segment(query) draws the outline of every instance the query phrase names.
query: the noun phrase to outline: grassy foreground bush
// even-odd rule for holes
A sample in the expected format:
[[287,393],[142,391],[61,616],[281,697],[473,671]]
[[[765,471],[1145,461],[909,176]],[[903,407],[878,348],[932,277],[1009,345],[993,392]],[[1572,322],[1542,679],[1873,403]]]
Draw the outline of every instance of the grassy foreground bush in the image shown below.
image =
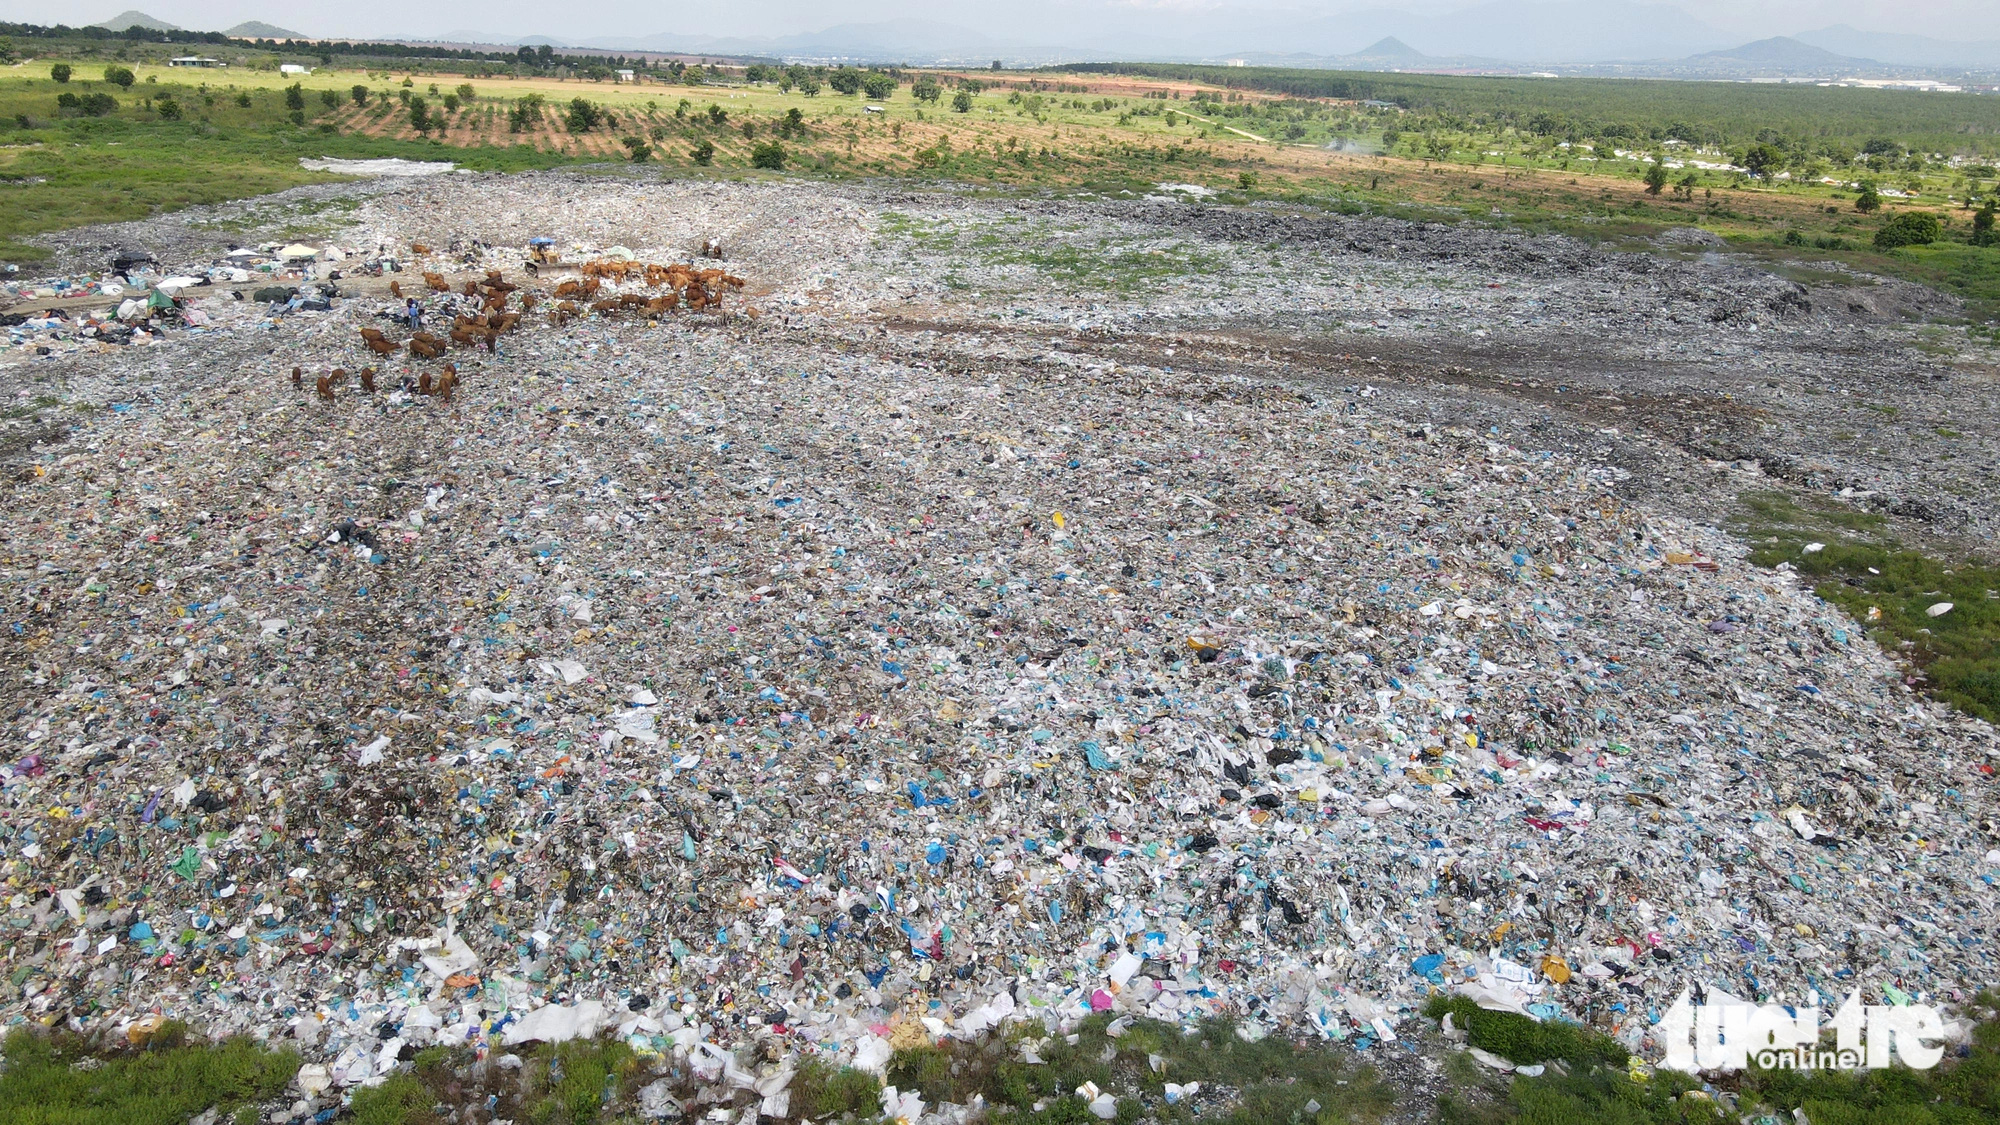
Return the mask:
[[301,1063],[293,1052],[269,1050],[244,1037],[211,1044],[186,1041],[185,1029],[169,1023],[142,1048],[105,1052],[73,1037],[43,1035],[23,1029],[12,1031],[4,1041],[5,1070],[0,1072],[0,1121],[10,1125],[180,1125],[212,1106],[222,1110],[222,1119],[255,1125],[258,1104],[281,1095]]

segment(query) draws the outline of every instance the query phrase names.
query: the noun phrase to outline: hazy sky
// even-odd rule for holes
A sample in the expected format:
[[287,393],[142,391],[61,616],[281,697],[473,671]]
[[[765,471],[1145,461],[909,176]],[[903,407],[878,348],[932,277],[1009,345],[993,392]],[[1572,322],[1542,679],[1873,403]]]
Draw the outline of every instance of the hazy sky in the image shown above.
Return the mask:
[[[1061,40],[1063,26],[1166,34],[1228,14],[1273,17],[1290,10],[1303,17],[1324,17],[1364,9],[1442,12],[1495,0],[1029,0],[998,4],[953,0],[742,0],[726,4],[655,4],[624,0],[602,0],[589,4],[551,4],[543,0],[491,0],[455,5],[410,4],[407,0],[145,0],[128,4],[90,0],[0,0],[0,18],[26,22],[90,23],[131,7],[188,29],[217,30],[257,18],[315,36],[422,36],[475,27],[505,38],[537,34],[572,40],[596,36],[670,33],[718,35],[776,35],[815,30],[843,22],[872,22],[901,16],[953,23],[1012,39]],[[1842,22],[1872,31],[1921,33],[1943,39],[2000,38],[2000,1],[1977,0],[1667,0],[1669,4],[1726,33],[1747,39],[1806,31]]]

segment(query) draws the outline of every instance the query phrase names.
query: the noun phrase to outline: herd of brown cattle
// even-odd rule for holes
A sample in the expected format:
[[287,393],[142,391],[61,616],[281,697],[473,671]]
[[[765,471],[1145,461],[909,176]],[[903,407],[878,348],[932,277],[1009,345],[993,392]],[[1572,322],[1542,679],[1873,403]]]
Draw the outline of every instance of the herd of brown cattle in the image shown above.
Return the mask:
[[[721,308],[726,291],[743,289],[745,281],[722,270],[608,259],[586,262],[580,266],[581,279],[567,279],[555,287],[548,315],[552,324],[561,325],[588,312],[607,317],[632,311],[655,317],[684,308],[695,313]],[[506,281],[501,271],[488,270],[484,281],[464,281],[459,295],[481,299],[478,313],[457,315],[444,338],[419,329],[400,342],[376,327],[360,327],[362,345],[385,358],[406,349],[413,359],[442,359],[451,345],[497,351],[498,337],[514,330],[542,299],[538,292]],[[420,372],[415,390],[449,402],[459,377],[454,365],[446,362],[439,377]],[[606,283],[638,282],[663,293],[653,296],[629,293],[592,301]],[[346,370],[337,368],[315,380],[320,399],[331,402],[348,377]],[[421,275],[431,292],[452,293],[452,287],[441,274],[425,271]],[[359,372],[362,393],[374,393],[376,369],[368,366]],[[295,366],[292,373],[293,387],[303,389],[303,371]],[[390,293],[400,299],[405,295],[398,281],[389,282]],[[508,310],[509,295],[518,293],[519,311]]]
[[552,295],[560,301],[569,301],[568,316],[579,315],[581,308],[575,298],[588,303],[605,283],[641,282],[648,288],[670,291],[653,298],[628,295],[589,304],[592,311],[605,315],[642,308],[653,316],[682,307],[698,312],[721,307],[725,291],[742,289],[745,281],[720,269],[698,269],[677,263],[670,265],[608,259],[583,263],[580,267],[581,279],[570,279],[558,284]]
[[[454,364],[446,362],[435,376],[428,370],[420,372],[414,388],[418,394],[435,396],[447,403],[452,402],[453,392],[460,377]],[[345,368],[335,368],[315,379],[315,392],[322,401],[331,402],[336,400],[336,392],[345,386],[349,374]],[[377,369],[371,365],[360,369],[357,380],[362,394],[373,394],[376,390]],[[295,366],[292,370],[292,383],[295,388],[303,390],[303,369]]]

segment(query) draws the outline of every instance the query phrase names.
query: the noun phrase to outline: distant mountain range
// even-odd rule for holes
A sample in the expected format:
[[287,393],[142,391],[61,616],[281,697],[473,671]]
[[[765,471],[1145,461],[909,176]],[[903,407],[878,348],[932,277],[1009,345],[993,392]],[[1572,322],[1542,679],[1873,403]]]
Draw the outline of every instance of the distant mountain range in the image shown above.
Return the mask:
[[[903,18],[878,22],[841,24],[813,32],[779,36],[729,37],[664,34],[563,40],[539,34],[501,42],[503,46],[538,45],[617,51],[641,51],[732,56],[742,55],[829,58],[852,58],[873,60],[986,61],[999,57],[1018,58],[1022,53],[1059,52],[1057,48],[1002,41],[958,25],[914,18]],[[476,31],[455,30],[437,38],[446,41],[491,41]]]
[[1494,0],[1430,16],[1383,8],[1322,17],[1290,28],[1274,29],[1297,47],[1337,54],[1360,53],[1360,45],[1392,37],[1431,57],[1486,57],[1525,63],[1606,62],[1669,58],[1729,46],[1729,37],[1676,7],[1658,4],[1619,2]]
[[241,23],[227,29],[223,33],[231,37],[250,39],[303,39],[308,37],[296,32],[261,21],[252,20]]
[[89,26],[100,27],[115,31],[122,31],[134,26],[148,30],[161,31],[178,31],[183,29],[175,25],[158,20],[142,12],[135,10],[128,10],[109,19]]
[[[1148,16],[1143,33],[1133,31],[1133,20],[1037,19],[1024,10],[1019,26],[1063,26],[1063,40],[988,34],[959,25],[913,18],[836,25],[812,32],[778,36],[720,37],[673,34],[578,38],[537,35],[503,41],[507,45],[538,44],[599,49],[905,61],[972,61],[994,57],[1019,62],[1123,58],[1191,60],[1260,56],[1392,58],[1375,47],[1391,40],[1412,65],[1426,65],[1439,59],[1507,59],[1522,62],[1591,62],[1666,58],[1729,46],[1730,38],[1670,5],[1585,0],[1488,0],[1474,6],[1434,17],[1379,7],[1301,20],[1282,12],[1198,10]],[[486,36],[462,29],[437,38],[450,41],[478,41]]]
[[[1502,72],[1557,67],[1693,77],[1813,77],[1900,74],[1924,69],[1945,76],[1966,72],[2000,73],[2000,40],[1948,40],[1913,34],[1863,31],[1845,24],[1742,44],[1673,4],[1618,0],[1479,0],[1456,10],[1421,13],[1382,6],[1307,18],[1276,10],[1149,9],[1141,31],[1129,8],[1099,10],[1055,0],[1023,0],[1008,26],[1056,31],[1002,34],[935,20],[908,18],[837,24],[819,30],[782,35],[718,36],[667,33],[580,38],[535,35],[511,38],[468,29],[409,40],[514,47],[547,44],[564,48],[806,60],[965,65],[1000,60],[1011,66],[1108,59],[1222,62],[1380,70],[1478,70]],[[305,36],[261,21],[248,21],[225,32],[240,38],[291,39]],[[133,9],[96,26],[179,30]]]
[[[1749,78],[1779,75],[1798,77],[1847,77],[1881,71],[1884,65],[1872,59],[1847,56],[1789,37],[1774,37],[1719,50],[1701,52],[1683,58],[1571,67],[1584,73],[1648,74],[1677,77]],[[1263,65],[1285,65],[1364,70],[1378,70],[1520,72],[1521,65],[1483,57],[1425,55],[1392,36],[1352,54],[1333,56],[1291,56],[1283,60],[1248,54],[1242,60]]]
[[1366,60],[1384,63],[1418,65],[1430,61],[1430,58],[1394,37],[1386,37],[1367,47],[1348,56],[1358,60]]
[[1446,57],[1426,55],[1391,35],[1351,53],[1328,56],[1300,53],[1280,54],[1253,51],[1230,57],[1227,62],[1248,65],[1367,71],[1410,71],[1423,72],[1483,71],[1504,72],[1520,70],[1518,66],[1505,61],[1475,56],[1456,56]]
[[[153,31],[178,31],[187,30],[178,26],[155,18],[141,11],[128,10],[109,19],[89,26],[100,27],[115,31],[123,31],[134,26]],[[244,22],[223,30],[222,34],[237,38],[252,39],[303,39],[307,36],[261,21],[254,20]]]
[[1731,62],[1751,62],[1757,66],[1847,66],[1866,61],[1831,52],[1822,46],[1813,46],[1786,36],[1765,39],[1724,50],[1709,50],[1693,58],[1725,58]]
[[1801,33],[1794,37],[1801,42],[1850,56],[1864,57],[1881,63],[1899,66],[1936,66],[1991,70],[2000,69],[2000,40],[1948,40],[1913,34],[1862,31],[1847,25],[1836,25],[1819,30]]
[[1858,65],[1868,65],[1872,60],[1850,57],[1788,37],[1772,37],[1725,50],[1700,53],[1686,61],[1694,64],[1707,59],[1725,63],[1745,64],[1756,68],[1798,71],[1850,69]]
[[[1673,5],[1619,0],[1480,0],[1470,6],[1431,15],[1380,6],[1301,20],[1254,10],[1156,12],[1145,21],[1146,33],[1132,34],[1129,21],[1037,20],[1025,8],[1021,26],[1064,26],[1062,42],[993,34],[939,21],[909,18],[833,25],[817,31],[779,36],[714,37],[671,34],[587,38],[527,37],[507,42],[609,50],[896,62],[976,62],[995,57],[1012,65],[1119,58],[1171,61],[1241,61],[1254,64],[1387,70],[1518,70],[1535,67],[1623,64],[1683,75],[1709,73],[1719,77],[1797,72],[1819,76],[1850,66],[1988,65],[1978,46],[1846,30],[1826,28],[1824,43],[1807,36],[1743,44]],[[441,38],[477,42],[480,33],[462,30]],[[1911,41],[1877,47],[1876,39]],[[1920,61],[1950,55],[1952,63]],[[1989,64],[2000,70],[2000,49]]]

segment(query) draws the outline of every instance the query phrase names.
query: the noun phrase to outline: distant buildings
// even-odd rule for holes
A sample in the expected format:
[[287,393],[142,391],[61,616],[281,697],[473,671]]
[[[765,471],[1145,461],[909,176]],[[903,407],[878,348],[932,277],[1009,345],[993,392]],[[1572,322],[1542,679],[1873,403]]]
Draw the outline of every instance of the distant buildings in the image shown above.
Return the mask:
[[171,58],[168,64],[173,67],[206,68],[214,68],[226,66],[217,59],[208,57],[190,56]]
[[1847,78],[1822,82],[1818,85],[1876,89],[1947,93],[1964,92],[1965,86],[1926,79],[1878,79]]

